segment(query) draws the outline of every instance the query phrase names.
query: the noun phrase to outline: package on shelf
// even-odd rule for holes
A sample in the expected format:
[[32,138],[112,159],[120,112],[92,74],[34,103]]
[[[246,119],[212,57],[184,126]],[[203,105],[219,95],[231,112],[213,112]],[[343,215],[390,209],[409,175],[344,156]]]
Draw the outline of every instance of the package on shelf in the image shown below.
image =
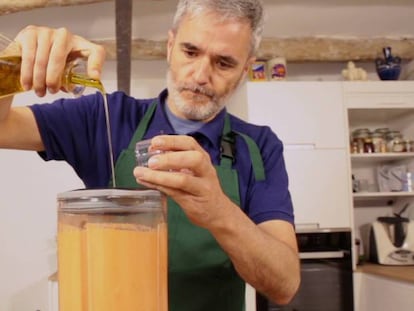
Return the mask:
[[404,191],[404,188],[406,188],[407,182],[408,172],[411,180],[411,173],[407,171],[407,165],[382,165],[377,168],[377,177],[379,192],[383,192]]

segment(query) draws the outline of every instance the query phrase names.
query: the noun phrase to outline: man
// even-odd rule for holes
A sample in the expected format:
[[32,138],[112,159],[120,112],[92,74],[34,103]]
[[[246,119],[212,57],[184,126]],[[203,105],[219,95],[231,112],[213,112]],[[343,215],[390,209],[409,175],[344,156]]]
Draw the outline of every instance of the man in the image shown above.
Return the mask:
[[[171,311],[200,310],[243,310],[245,281],[275,302],[285,304],[291,300],[299,285],[299,262],[295,236],[293,212],[283,157],[282,144],[269,128],[251,125],[227,113],[224,105],[246,75],[260,41],[263,21],[263,10],[259,0],[180,0],[172,28],[168,34],[168,59],[167,88],[156,99],[138,100],[119,92],[108,95],[114,154],[116,161],[116,184],[121,187],[136,187],[140,185],[160,190],[172,199],[169,204],[169,303]],[[76,99],[63,99],[51,104],[11,108],[11,98],[3,99],[0,105],[0,147],[38,151],[45,160],[66,160],[89,188],[104,187],[112,181],[102,101],[100,95],[89,95]],[[55,93],[61,88],[60,79],[67,56],[77,52],[88,58],[88,75],[98,80],[104,59],[103,48],[65,30],[28,26],[17,35],[16,41],[20,43],[22,52],[21,83],[26,90],[32,89],[41,97],[47,92]],[[151,158],[147,167],[134,167],[134,154],[127,147],[151,137],[151,148],[168,151]]]

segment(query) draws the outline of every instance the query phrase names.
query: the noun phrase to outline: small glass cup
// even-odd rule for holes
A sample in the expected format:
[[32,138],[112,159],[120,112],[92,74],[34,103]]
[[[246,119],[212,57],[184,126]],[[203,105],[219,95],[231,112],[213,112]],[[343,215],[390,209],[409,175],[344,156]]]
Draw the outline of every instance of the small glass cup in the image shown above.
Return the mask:
[[140,141],[136,143],[135,153],[136,155],[136,162],[137,166],[149,167],[148,166],[148,162],[151,157],[158,154],[164,153],[164,151],[160,150],[151,150],[150,145],[151,147],[151,139],[147,139],[147,140]]

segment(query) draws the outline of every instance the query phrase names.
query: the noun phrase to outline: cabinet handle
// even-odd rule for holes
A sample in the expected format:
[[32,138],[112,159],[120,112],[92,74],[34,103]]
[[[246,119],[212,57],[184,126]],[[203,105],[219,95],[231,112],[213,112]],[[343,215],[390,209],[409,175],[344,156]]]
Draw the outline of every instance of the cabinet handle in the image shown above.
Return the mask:
[[300,252],[299,255],[300,259],[321,259],[338,258],[342,258],[345,256],[344,251],[327,251],[325,252]]
[[288,144],[284,145],[284,149],[287,150],[312,150],[316,148],[316,147],[315,143],[307,143],[305,144]]
[[310,230],[315,231],[320,229],[320,224],[318,223],[297,223],[296,226],[296,231],[299,232],[308,232]]
[[382,103],[378,103],[375,105],[380,106],[413,106],[409,103],[405,102],[380,102]]

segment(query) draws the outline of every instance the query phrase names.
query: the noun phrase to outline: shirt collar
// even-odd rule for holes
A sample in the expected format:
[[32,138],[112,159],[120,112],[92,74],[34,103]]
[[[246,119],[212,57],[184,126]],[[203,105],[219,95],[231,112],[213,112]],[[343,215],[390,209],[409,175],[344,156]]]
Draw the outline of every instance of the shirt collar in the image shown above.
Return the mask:
[[[175,134],[173,128],[169,122],[165,112],[164,107],[168,93],[168,92],[165,88],[160,94],[157,99],[159,104],[155,112],[151,125],[147,131],[147,135],[146,136],[150,137],[161,134]],[[194,136],[200,134],[206,137],[215,148],[219,148],[224,125],[225,116],[227,112],[226,107],[218,113],[216,117],[207,123],[206,123],[198,130],[192,133],[188,134]]]
[[216,117],[207,123],[204,124],[197,132],[205,136],[210,142],[213,146],[219,148],[223,130],[224,125],[224,121],[226,113],[226,109],[224,108],[219,113]]

